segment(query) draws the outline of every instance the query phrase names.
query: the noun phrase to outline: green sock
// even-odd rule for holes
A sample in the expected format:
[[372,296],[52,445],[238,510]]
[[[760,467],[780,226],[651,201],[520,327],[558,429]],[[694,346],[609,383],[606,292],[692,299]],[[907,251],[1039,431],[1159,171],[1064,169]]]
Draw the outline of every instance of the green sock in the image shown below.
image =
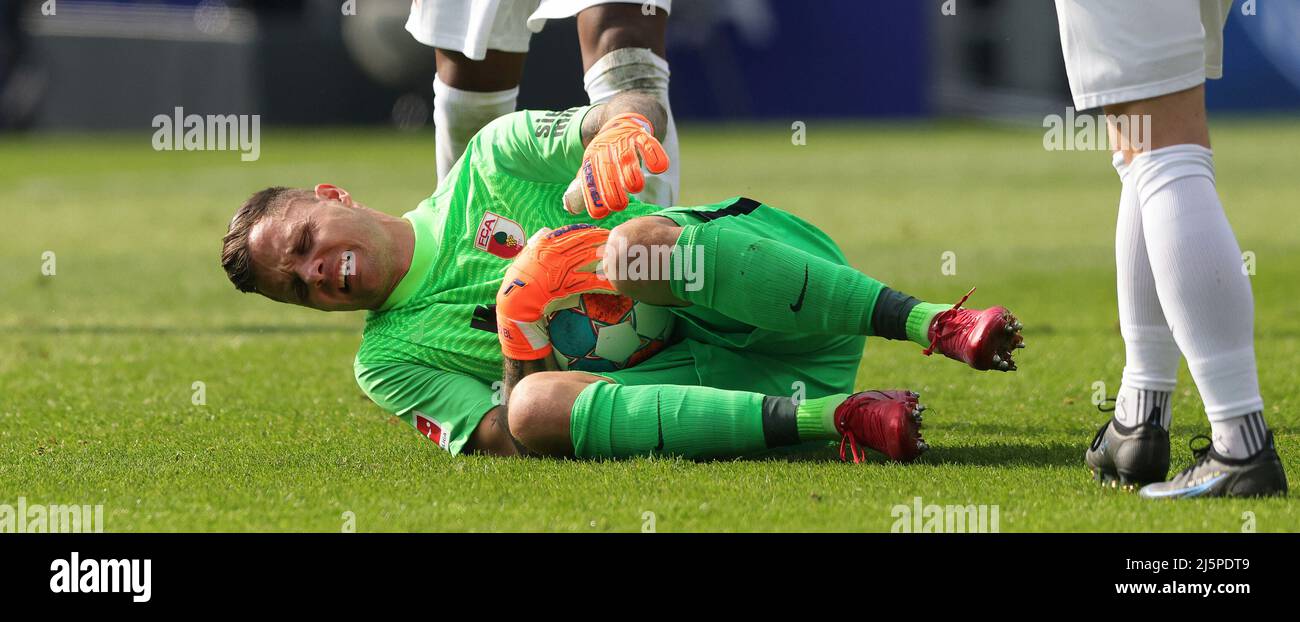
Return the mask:
[[907,338],[914,342],[927,347],[930,345],[929,328],[937,314],[950,308],[954,305],[946,304],[938,304],[921,302],[912,307],[906,318],[905,327]]
[[827,397],[803,400],[797,407],[796,415],[798,432],[801,439],[805,441],[838,439],[840,435],[834,424],[834,413],[837,407],[846,399],[847,395],[843,394],[835,394]]
[[812,440],[831,440],[840,438],[834,427],[833,410],[846,397],[842,395],[806,400],[796,407],[791,398],[766,396],[753,392],[730,391],[701,386],[663,385],[627,386],[597,381],[584,389],[577,398],[571,412],[570,430],[575,456],[582,458],[616,458],[662,454],[696,458],[738,457],[775,447],[793,445]]
[[709,308],[754,326],[776,331],[817,334],[872,335],[893,339],[908,339],[928,346],[928,321],[947,306],[927,304],[895,290],[849,266],[826,259],[774,239],[759,236],[715,222],[684,226],[676,244],[684,257],[696,257],[697,247],[703,251],[702,277],[692,282],[676,277],[671,282],[672,292],[680,299]]

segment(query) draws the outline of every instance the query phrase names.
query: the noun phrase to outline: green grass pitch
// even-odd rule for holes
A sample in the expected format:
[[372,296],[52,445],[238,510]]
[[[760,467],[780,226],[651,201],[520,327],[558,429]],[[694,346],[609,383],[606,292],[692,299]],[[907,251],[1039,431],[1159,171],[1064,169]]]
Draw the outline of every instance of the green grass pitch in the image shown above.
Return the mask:
[[[236,152],[154,152],[147,134],[83,137],[4,137],[0,154],[0,503],[103,504],[106,531],[338,531],[351,511],[358,531],[458,530],[638,531],[651,511],[658,531],[888,531],[894,504],[997,504],[1002,531],[1240,531],[1247,511],[1260,531],[1300,530],[1300,501],[1293,499],[1152,502],[1091,484],[1081,453],[1104,417],[1091,404],[1094,381],[1116,391],[1124,356],[1116,321],[1112,241],[1119,184],[1104,152],[1044,152],[1041,129],[931,124],[845,125],[809,122],[806,146],[795,146],[783,125],[683,127],[683,204],[742,194],[788,209],[831,232],[856,267],[927,301],[948,302],[978,284],[972,305],[1008,304],[1022,318],[1028,343],[1016,374],[978,373],[904,343],[870,341],[859,375],[859,388],[907,387],[922,392],[931,451],[915,465],[841,464],[827,452],[815,459],[708,462],[653,458],[607,463],[449,456],[369,402],[351,379],[351,363],[363,317],[291,308],[234,292],[218,266],[219,239],[235,207],[255,189],[272,184],[339,183],[365,203],[396,215],[433,191],[432,138],[379,130],[265,131],[260,162],[242,164]],[[1300,317],[1297,305],[1300,176],[1294,167],[1300,124],[1291,120],[1225,121],[1213,127],[1221,194],[1244,250],[1254,251],[1257,350],[1269,419],[1292,482],[1300,482]],[[1185,365],[1174,405],[1174,469],[1189,463],[1188,437],[1209,430]],[[956,254],[956,276],[940,272],[945,251]],[[195,382],[205,383],[206,405],[192,404]],[[55,275],[42,275],[47,251],[53,253]]]

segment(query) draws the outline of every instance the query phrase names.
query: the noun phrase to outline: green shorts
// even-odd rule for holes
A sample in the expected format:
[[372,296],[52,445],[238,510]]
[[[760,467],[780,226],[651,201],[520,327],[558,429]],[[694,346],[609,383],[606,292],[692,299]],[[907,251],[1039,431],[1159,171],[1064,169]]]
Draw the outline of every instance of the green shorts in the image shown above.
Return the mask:
[[[697,305],[671,309],[678,317],[674,333],[676,343],[635,367],[601,375],[624,385],[666,384],[699,385],[773,395],[793,395],[801,390],[808,399],[852,391],[866,342],[866,336],[825,335],[779,332],[754,327],[706,308]],[[737,228],[755,236],[773,239],[825,259],[847,265],[847,260],[834,242],[819,229],[793,215],[746,198],[737,197],[709,205],[693,207],[674,207],[654,213],[682,225],[707,223],[711,226]]]

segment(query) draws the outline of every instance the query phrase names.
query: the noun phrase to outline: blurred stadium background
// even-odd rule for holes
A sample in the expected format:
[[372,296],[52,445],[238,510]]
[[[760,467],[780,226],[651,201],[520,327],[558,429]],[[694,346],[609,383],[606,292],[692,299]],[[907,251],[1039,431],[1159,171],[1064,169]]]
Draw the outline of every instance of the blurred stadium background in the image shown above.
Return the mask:
[[[181,0],[145,1],[7,0],[0,4],[0,128],[38,130],[146,129],[153,114],[180,106],[193,113],[259,113],[266,125],[392,124],[411,131],[430,122],[432,50],[415,42],[404,30],[408,0],[356,0],[356,15],[343,16],[342,0]],[[958,20],[942,16],[939,0],[899,2],[732,0],[678,1],[670,20],[668,44],[674,113],[683,120],[965,116],[1036,121],[1066,105],[1068,98],[1053,4],[1043,0],[960,0]],[[1226,30],[1226,77],[1208,92],[1211,111],[1296,110],[1300,101],[1300,2],[1259,2],[1268,19],[1231,19]],[[559,108],[585,102],[574,20],[553,21],[533,41],[520,99],[520,107]]]

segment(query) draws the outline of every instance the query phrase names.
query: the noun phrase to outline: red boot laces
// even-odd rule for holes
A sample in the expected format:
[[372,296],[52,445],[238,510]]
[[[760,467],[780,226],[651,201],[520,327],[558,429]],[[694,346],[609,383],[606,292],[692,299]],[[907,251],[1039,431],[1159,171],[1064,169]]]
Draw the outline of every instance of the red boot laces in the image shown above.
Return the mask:
[[961,316],[957,313],[977,288],[973,286],[952,308],[939,313],[933,322],[940,322],[945,331],[941,333],[937,331],[930,344],[922,353],[927,356],[931,356],[939,342],[966,329],[978,319],[978,315],[972,315],[963,321],[959,321],[952,326],[947,325],[953,315]]

